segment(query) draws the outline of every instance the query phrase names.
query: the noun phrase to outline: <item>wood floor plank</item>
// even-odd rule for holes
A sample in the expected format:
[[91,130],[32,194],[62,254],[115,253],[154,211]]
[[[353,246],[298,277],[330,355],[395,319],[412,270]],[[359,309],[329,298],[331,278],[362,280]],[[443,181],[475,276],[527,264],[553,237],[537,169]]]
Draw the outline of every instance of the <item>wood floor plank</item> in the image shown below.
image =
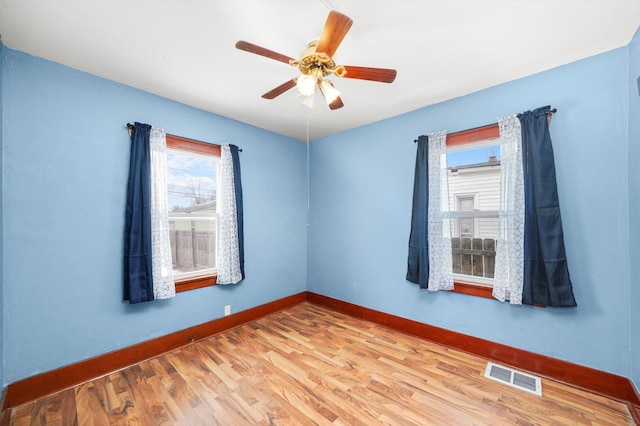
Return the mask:
[[132,407],[136,410],[134,416],[144,424],[166,425],[170,424],[170,416],[161,400],[160,400],[148,381],[149,378],[155,374],[149,362],[143,362],[143,363],[124,369],[120,373],[124,382],[128,390],[128,396],[127,405]]
[[10,425],[154,425],[372,425],[376,424],[405,425],[632,425],[633,421],[625,404],[544,378],[542,397],[484,378],[487,360],[444,347],[309,303],[303,303],[289,308],[64,391],[11,409]]

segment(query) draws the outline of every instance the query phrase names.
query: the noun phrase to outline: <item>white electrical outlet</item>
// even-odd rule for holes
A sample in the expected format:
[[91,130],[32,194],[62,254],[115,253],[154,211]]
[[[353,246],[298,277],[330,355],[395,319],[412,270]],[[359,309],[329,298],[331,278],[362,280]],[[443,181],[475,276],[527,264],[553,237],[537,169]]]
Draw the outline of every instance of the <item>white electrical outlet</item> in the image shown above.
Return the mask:
[[231,305],[225,305],[224,310],[224,315],[227,316],[231,314]]

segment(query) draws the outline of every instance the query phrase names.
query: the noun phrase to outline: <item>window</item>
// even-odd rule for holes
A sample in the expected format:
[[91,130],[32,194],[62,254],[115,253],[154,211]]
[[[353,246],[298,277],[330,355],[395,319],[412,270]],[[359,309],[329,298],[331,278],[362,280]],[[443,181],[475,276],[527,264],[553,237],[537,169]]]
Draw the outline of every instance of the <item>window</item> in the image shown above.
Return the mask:
[[[462,238],[474,238],[475,234],[475,219],[471,217],[460,217],[455,224],[456,228],[453,235]],[[455,211],[460,212],[474,212],[476,208],[475,202],[476,198],[475,194],[471,195],[465,195],[455,194]]]
[[[535,110],[499,118],[499,123],[448,135],[442,130],[418,137],[406,279],[430,291],[446,290],[491,298],[515,304],[567,307],[576,307],[569,274],[563,240],[552,147],[548,126],[551,110],[548,105]],[[499,170],[499,190],[495,194],[500,204],[490,208],[490,186],[486,183],[462,191],[449,187],[449,174],[458,176],[475,174],[474,182],[484,181],[492,169]],[[454,162],[455,151],[470,151],[477,148],[489,148],[490,155],[485,151],[483,161]],[[454,247],[452,234],[461,229],[471,234],[471,225],[460,220],[473,219],[473,238],[457,236],[458,244]],[[474,212],[464,211],[464,194],[476,194]],[[482,235],[481,228],[499,230],[495,238]],[[524,260],[524,251],[538,254],[535,259]],[[455,266],[453,256],[454,248],[460,255]],[[463,279],[454,277],[454,265]],[[534,208],[536,204],[545,206],[544,212]],[[455,207],[456,198],[460,208]]]
[[494,274],[496,242],[498,230],[498,214],[500,199],[500,151],[498,126],[494,125],[447,135],[447,173],[449,193],[449,209],[451,213],[452,263],[455,291],[464,293],[490,297]]
[[218,243],[216,197],[218,190],[218,176],[220,153],[219,146],[182,138],[167,134],[167,173],[170,237],[176,292],[212,285],[216,283],[216,264]]

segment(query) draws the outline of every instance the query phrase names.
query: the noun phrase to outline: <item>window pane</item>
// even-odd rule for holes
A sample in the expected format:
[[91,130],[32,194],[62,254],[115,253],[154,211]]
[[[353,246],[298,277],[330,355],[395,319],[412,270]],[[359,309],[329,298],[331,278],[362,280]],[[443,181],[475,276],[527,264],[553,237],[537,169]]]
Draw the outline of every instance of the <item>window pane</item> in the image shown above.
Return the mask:
[[462,218],[458,219],[455,219],[459,221],[459,229],[460,237],[467,237],[472,238],[474,234],[474,219],[470,218]]
[[495,246],[497,237],[498,221],[497,215],[500,199],[500,156],[499,145],[493,145],[447,153],[449,197],[450,210],[452,214],[451,226],[452,244],[452,266],[454,274],[458,274],[462,280],[490,284],[494,276],[495,258]]
[[447,150],[447,161],[448,167],[464,166],[480,164],[491,161],[494,156],[496,161],[500,161],[500,147],[497,141],[493,145],[474,148],[473,144],[469,144],[469,148],[467,149]]
[[168,150],[168,188],[170,232],[174,273],[177,278],[214,273],[216,266],[217,216],[216,218],[217,157],[176,150]]
[[175,212],[179,211],[205,213],[211,215],[215,214],[216,187],[216,175],[217,157],[201,155],[185,151],[167,150],[169,212]]
[[458,198],[459,202],[459,210],[462,211],[473,211],[474,209],[475,198],[474,196],[471,196],[467,197],[460,197]]
[[193,275],[209,272],[209,270],[216,268],[216,237],[217,227],[216,218],[200,218],[196,220],[172,217],[170,220],[170,229],[173,266],[175,275],[179,277],[186,274]]
[[499,145],[491,146],[447,153],[448,180],[449,192],[449,203],[450,211],[497,211],[499,207],[500,193],[500,152]]

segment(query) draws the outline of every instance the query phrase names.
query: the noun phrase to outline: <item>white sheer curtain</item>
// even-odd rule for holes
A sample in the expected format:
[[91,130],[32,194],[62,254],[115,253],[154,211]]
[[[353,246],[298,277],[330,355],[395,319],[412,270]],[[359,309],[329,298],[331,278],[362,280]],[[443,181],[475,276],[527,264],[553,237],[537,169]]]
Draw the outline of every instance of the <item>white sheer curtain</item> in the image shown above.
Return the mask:
[[428,235],[429,269],[428,291],[450,290],[454,288],[452,270],[451,226],[450,219],[447,171],[446,148],[446,130],[428,134],[429,199],[428,204]]
[[218,271],[217,284],[236,284],[242,280],[242,275],[240,265],[237,214],[234,181],[234,177],[233,162],[229,145],[221,144],[220,177],[220,192],[218,195],[218,222],[219,232],[218,263],[217,267]]
[[517,115],[499,118],[501,167],[499,220],[497,241],[493,291],[493,296],[500,301],[509,300],[511,304],[522,304],[522,299],[524,268],[524,192],[521,125]]
[[155,299],[167,299],[175,296],[175,285],[173,273],[168,216],[166,133],[163,129],[152,128],[150,134],[150,152],[151,198],[150,204],[151,212],[153,289]]

